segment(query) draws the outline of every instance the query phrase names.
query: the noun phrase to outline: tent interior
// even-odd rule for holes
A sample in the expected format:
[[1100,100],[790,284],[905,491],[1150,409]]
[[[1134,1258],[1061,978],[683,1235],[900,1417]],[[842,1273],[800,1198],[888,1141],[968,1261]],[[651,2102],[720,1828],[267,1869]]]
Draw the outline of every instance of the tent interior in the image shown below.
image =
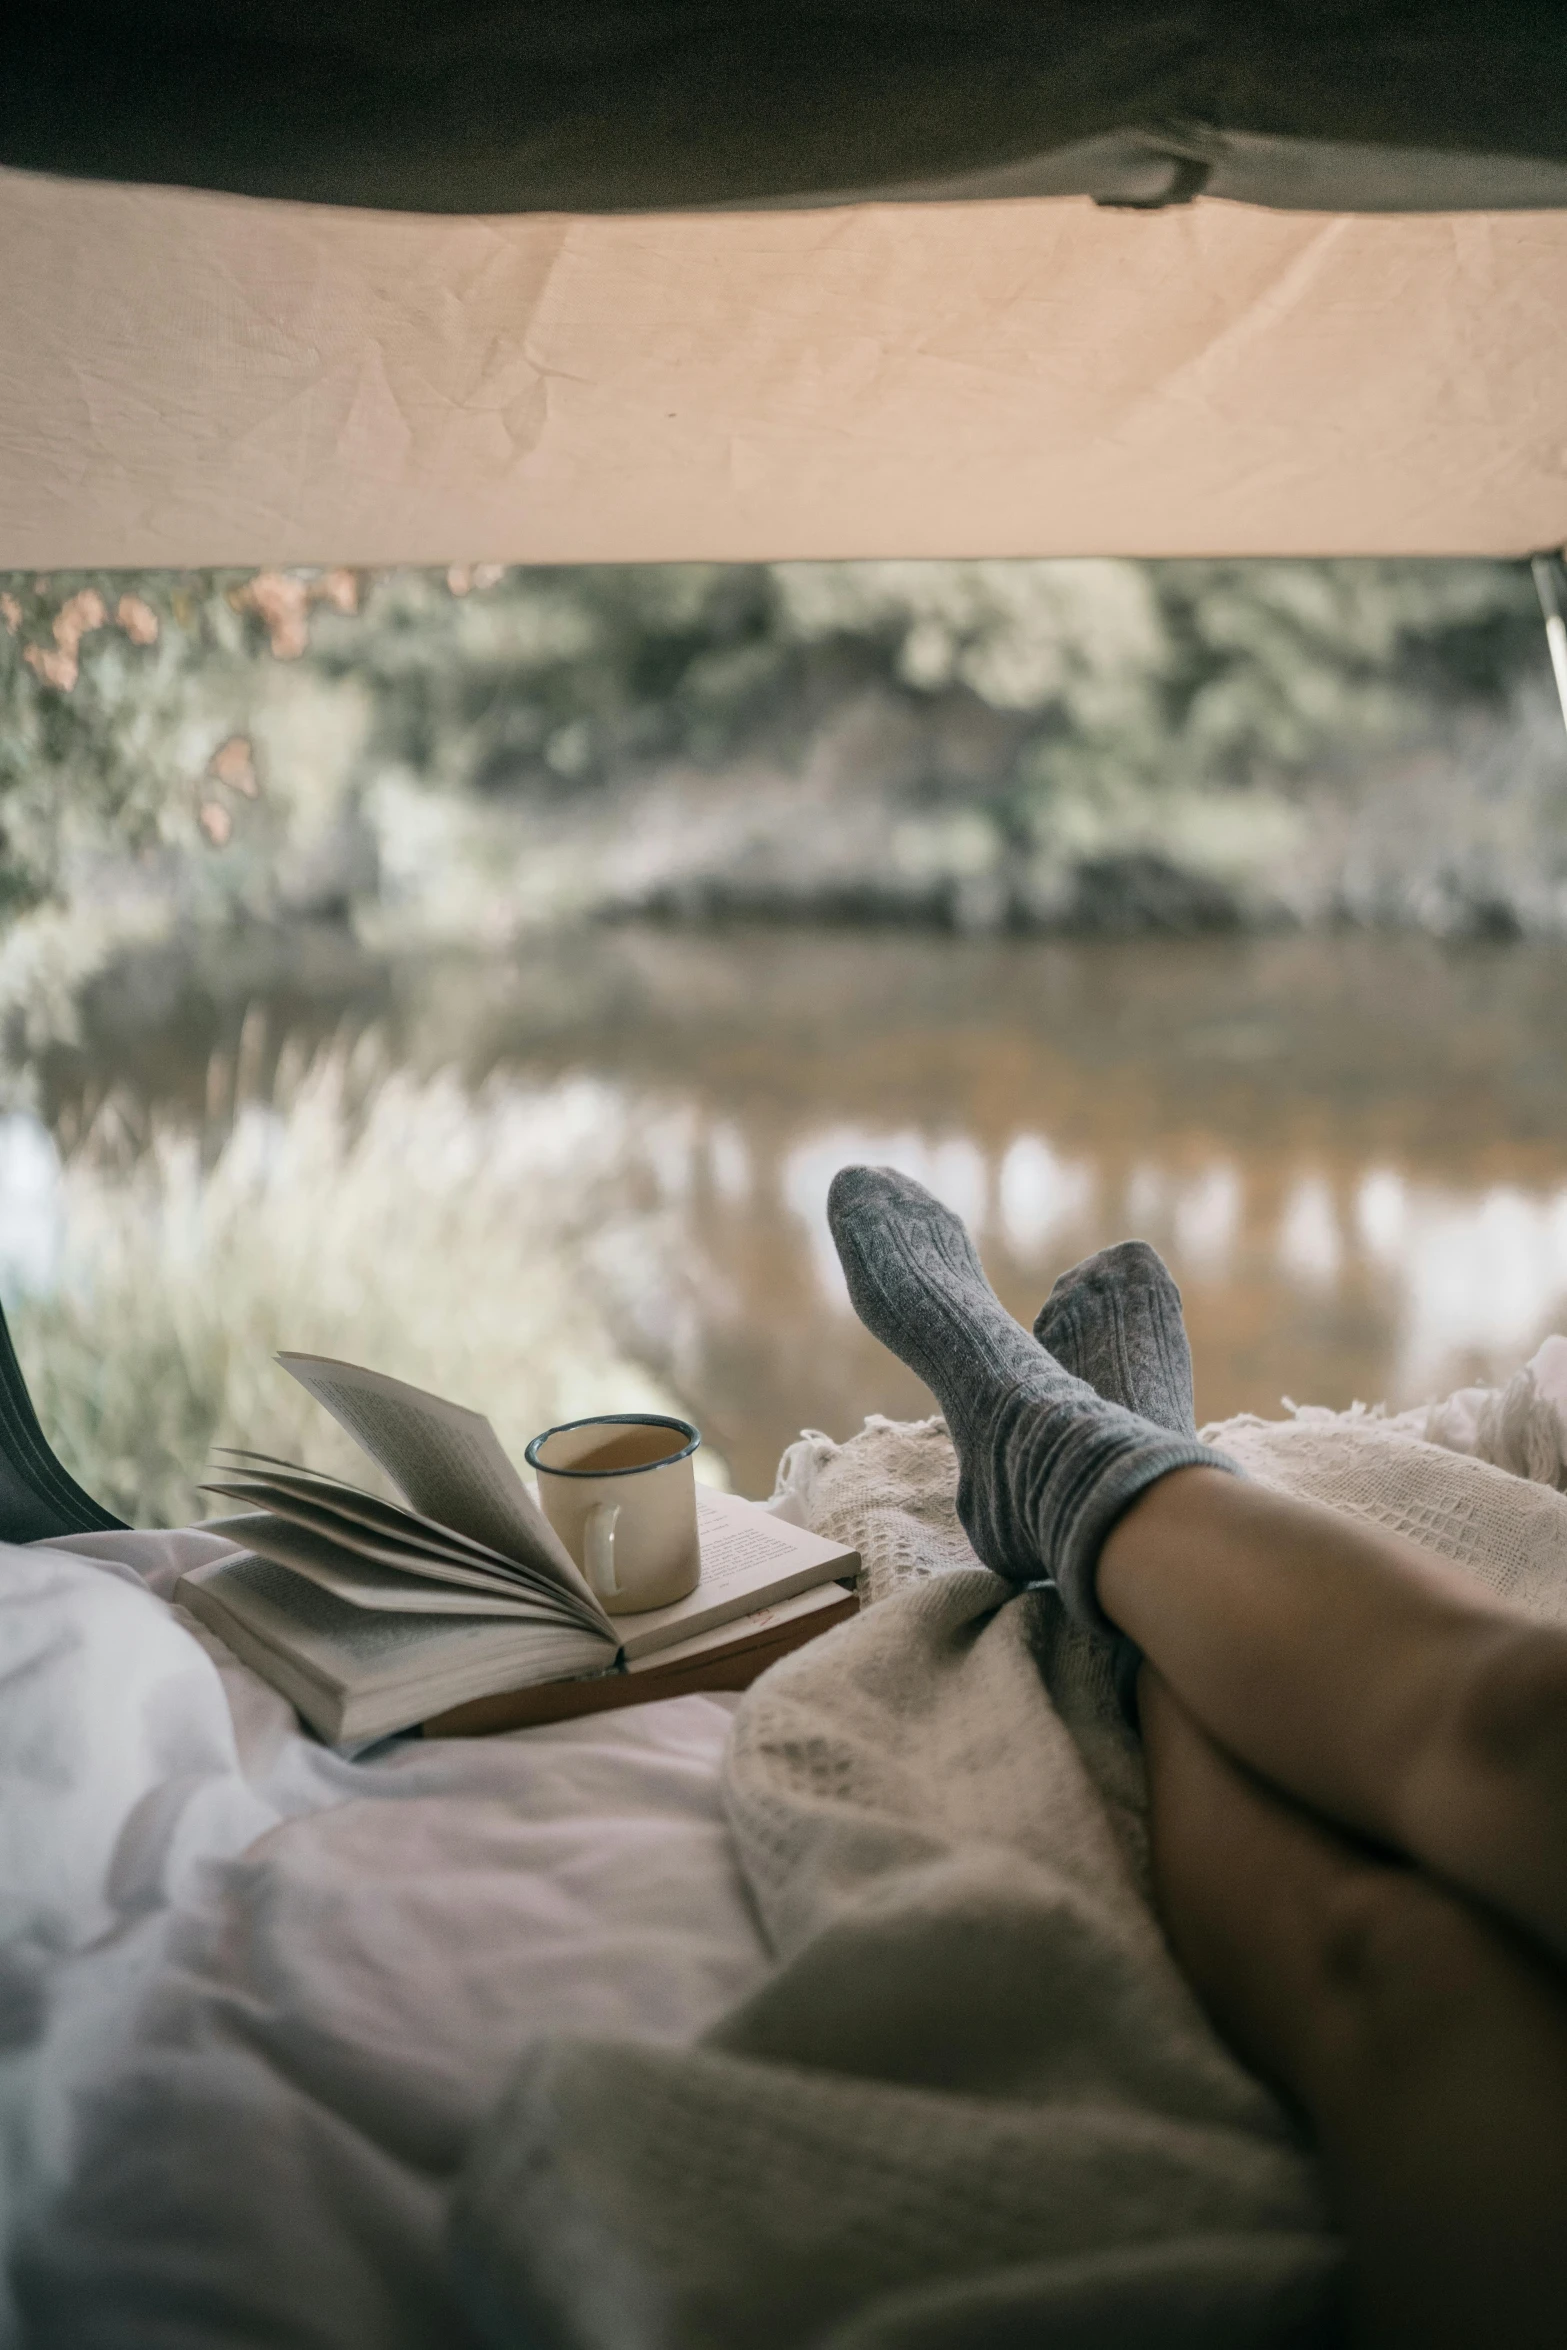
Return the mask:
[[[272,633],[351,612],[364,578],[425,566],[466,599],[509,567],[1084,564],[1132,638],[1156,610],[1133,565],[1534,565],[1567,714],[1567,14],[1503,0],[88,0],[10,28],[0,86],[0,645],[40,712],[28,755],[62,718],[84,629],[167,647],[139,581]],[[232,1533],[124,1525],[54,1451],[85,1444],[114,1381],[78,1344],[80,1410],[62,1432],[22,1361],[75,1276],[57,1278],[49,1219],[72,1175],[31,1098],[0,1112],[0,1287],[22,1266],[44,1300],[14,1347],[0,1319],[0,1664],[14,1789],[1,2341],[173,2350],[1329,2350],[1341,2338],[1343,2242],[1298,2114],[1215,2034],[1171,1955],[1148,1894],[1147,1778],[1105,1651],[1032,1581],[1014,1602],[957,1524],[947,1432],[912,1374],[842,1443],[815,1424],[791,1445],[769,1508],[852,1549],[862,1614],[742,1697],[726,1680],[499,1737],[309,1735],[264,1643],[229,1649],[177,1600],[182,1580],[246,1555]],[[1003,934],[1024,819],[956,883],[939,954],[918,931],[683,939],[674,887],[646,937],[606,918],[590,951],[528,966],[527,1085],[506,1091],[500,981],[470,1058],[437,1066],[448,964],[377,977],[427,1065],[394,1068],[325,1018],[310,1059],[269,1032],[252,953],[263,924],[225,938],[220,1052],[203,1032],[192,1125],[138,1124],[106,1087],[80,1118],[102,1168],[145,1167],[142,1238],[114,1242],[115,1277],[133,1299],[165,1277],[180,1328],[138,1382],[248,1344],[256,1298],[398,1334],[396,1289],[416,1286],[461,1383],[506,1368],[577,1309],[608,1153],[635,1150],[640,1223],[678,1244],[766,1195],[730,1262],[754,1265],[781,1232],[761,1332],[803,1380],[870,1357],[841,1287],[823,1203],[833,1167],[884,1155],[971,1203],[1034,1279],[1098,1210],[1100,1163],[1200,1270],[1251,1233],[1225,1119],[1299,1304],[1303,1344],[1348,1256],[1366,1274],[1346,1313],[1412,1266],[1405,1383],[1481,1358],[1453,1302],[1466,1249],[1499,1334],[1477,1375],[1385,1418],[1355,1401],[1264,1422],[1229,1396],[1216,1440],[1263,1491],[1430,1544],[1485,1595],[1567,1626],[1567,1343],[1540,1331],[1539,1265],[1567,1292],[1554,934],[1500,959],[1515,930],[1476,919],[1397,965],[1373,939],[1195,936],[1065,945]],[[656,1377],[588,1332],[551,1415],[572,1421],[629,1403],[640,1417],[686,1409],[690,1268],[657,1300],[667,1344]],[[262,727],[215,719],[192,757],[185,830],[225,850],[269,791]],[[1403,1061],[1445,1053],[1472,1201],[1400,1174]],[[497,1271],[535,1199],[572,1195],[560,1272],[540,1231],[524,1316]],[[1528,682],[1531,808],[1558,825],[1562,742]],[[385,793],[411,897],[437,836],[400,770]],[[292,740],[364,719],[354,681],[313,672]],[[278,1000],[303,1000],[346,918],[299,925]],[[531,836],[543,890],[564,865],[565,747]],[[1185,1160],[1154,1165],[1143,1112],[1187,1085]],[[285,1162],[312,1239],[286,1280],[271,1174]],[[1043,1072],[1080,1121],[1078,1154],[1017,1102]],[[1428,741],[1399,770],[1396,821],[1450,773]],[[68,994],[64,928],[29,946],[29,987]],[[160,941],[137,965],[138,1001],[184,1016]],[[709,1053],[737,1112],[695,1115],[679,1092]],[[1331,1170],[1331,1085],[1344,1078],[1361,1157]],[[266,1362],[231,1376],[254,1412],[236,1438],[287,1447],[259,1403]],[[508,838],[472,794],[468,864],[498,867]],[[1095,1055],[1127,1053],[1129,1111],[1103,1107]],[[744,1348],[721,1332],[714,1405],[744,1384]],[[202,1250],[222,1220],[233,1333]],[[832,1118],[787,1123],[832,1068]],[[1274,863],[1310,861],[1270,802]],[[475,968],[503,934],[460,910]],[[1554,866],[1530,898],[1567,926]]]
[[1567,34],[1549,10],[1299,6],[1268,18],[1234,7],[585,8],[255,9],[225,24],[177,0],[16,27],[0,107],[0,258],[10,331],[0,361],[0,511],[15,566],[921,556],[1522,553],[1567,536],[1567,467],[1557,418],[1567,152],[1553,94],[1567,68]]

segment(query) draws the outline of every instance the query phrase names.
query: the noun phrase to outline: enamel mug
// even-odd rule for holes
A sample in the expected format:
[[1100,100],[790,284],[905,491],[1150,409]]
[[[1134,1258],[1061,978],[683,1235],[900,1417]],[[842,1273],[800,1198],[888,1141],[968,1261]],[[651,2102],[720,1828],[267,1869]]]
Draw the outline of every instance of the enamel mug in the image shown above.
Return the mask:
[[651,1414],[618,1414],[573,1421],[542,1432],[527,1445],[525,1457],[537,1476],[540,1503],[551,1524],[609,1615],[630,1614],[667,1606],[696,1589],[700,1568],[693,1457],[701,1441],[698,1429],[683,1421]]

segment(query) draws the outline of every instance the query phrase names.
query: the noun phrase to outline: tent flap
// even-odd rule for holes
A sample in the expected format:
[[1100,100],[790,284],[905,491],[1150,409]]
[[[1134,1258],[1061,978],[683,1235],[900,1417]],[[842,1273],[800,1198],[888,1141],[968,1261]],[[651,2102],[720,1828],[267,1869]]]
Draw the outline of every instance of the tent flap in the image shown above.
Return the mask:
[[882,195],[1080,193],[1131,203],[1182,199],[1201,185],[1253,201],[1339,210],[1492,208],[1562,203],[1567,185],[1567,12],[1534,1],[1305,0],[1264,10],[1239,0],[773,0],[247,0],[81,0],[79,7],[17,10],[0,79],[0,163],[64,174],[383,208],[444,212],[662,210]]

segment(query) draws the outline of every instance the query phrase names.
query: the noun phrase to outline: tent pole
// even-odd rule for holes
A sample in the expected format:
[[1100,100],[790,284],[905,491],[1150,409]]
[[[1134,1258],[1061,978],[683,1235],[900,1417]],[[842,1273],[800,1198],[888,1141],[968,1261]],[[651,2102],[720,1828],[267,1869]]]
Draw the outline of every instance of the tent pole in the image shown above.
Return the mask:
[[1564,721],[1567,727],[1567,621],[1563,615],[1560,588],[1562,558],[1559,553],[1538,553],[1532,558],[1531,567],[1544,621],[1553,674]]

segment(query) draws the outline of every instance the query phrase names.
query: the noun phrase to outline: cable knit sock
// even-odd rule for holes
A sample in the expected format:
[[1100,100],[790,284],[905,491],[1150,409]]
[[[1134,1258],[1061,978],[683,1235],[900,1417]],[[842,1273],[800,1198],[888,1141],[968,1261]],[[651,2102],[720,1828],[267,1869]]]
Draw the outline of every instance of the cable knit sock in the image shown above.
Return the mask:
[[947,1421],[959,1460],[958,1515],[979,1557],[995,1571],[1019,1583],[1053,1578],[1073,1618],[1106,1637],[1119,1637],[1097,1603],[1094,1575],[1101,1546],[1118,1519],[1149,1485],[1180,1467],[1233,1465],[1185,1432],[1173,1431],[1101,1397],[1047,1352],[1007,1313],[987,1281],[966,1227],[918,1183],[889,1169],[849,1167],[835,1176],[828,1199],[829,1221],[855,1309],[863,1323],[930,1387]]
[[[1035,1339],[1066,1368],[1100,1395],[1177,1434],[1196,1435],[1191,1357],[1178,1288],[1158,1253],[1146,1242],[1128,1240],[1096,1253],[1060,1276],[1034,1323]],[[1136,1684],[1142,1653],[1124,1634],[1116,1633],[1113,1670],[1117,1693],[1128,1721],[1137,1721]]]
[[1060,1276],[1034,1323],[1034,1337],[1062,1366],[1105,1398],[1174,1433],[1195,1436],[1196,1429],[1191,1358],[1177,1285],[1157,1252],[1147,1242],[1128,1240],[1096,1253]]

